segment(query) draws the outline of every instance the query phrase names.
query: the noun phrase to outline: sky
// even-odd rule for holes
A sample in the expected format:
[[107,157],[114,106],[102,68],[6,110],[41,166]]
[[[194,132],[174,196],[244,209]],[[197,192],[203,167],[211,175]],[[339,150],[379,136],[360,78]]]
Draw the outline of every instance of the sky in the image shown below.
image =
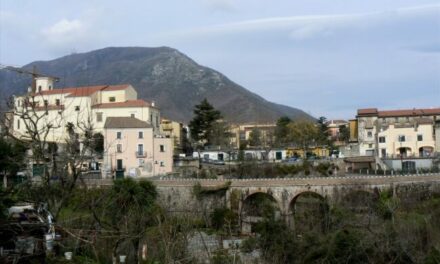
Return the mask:
[[359,108],[375,107],[381,109],[423,108],[440,107],[440,0],[262,0],[158,0],[154,1],[78,0],[51,1],[45,0],[0,0],[0,64],[20,66],[36,60],[48,60],[73,53],[85,52],[110,46],[139,46],[148,47],[167,46],[178,49],[202,65],[210,67],[223,73],[233,81],[271,101],[299,108],[315,116],[325,116],[330,119],[353,118]]

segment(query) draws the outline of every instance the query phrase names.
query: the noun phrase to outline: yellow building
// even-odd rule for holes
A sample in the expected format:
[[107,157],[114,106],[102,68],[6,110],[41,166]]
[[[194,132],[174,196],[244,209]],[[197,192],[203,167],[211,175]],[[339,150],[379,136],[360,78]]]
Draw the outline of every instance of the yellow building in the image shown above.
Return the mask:
[[375,108],[370,108],[366,109],[359,109],[356,120],[353,124],[354,128],[357,132],[357,140],[359,147],[359,156],[376,156],[382,158],[392,157],[397,158],[397,156],[407,157],[411,156],[413,157],[428,156],[436,150],[436,138],[435,140],[436,130],[435,125],[440,119],[440,108],[389,110],[380,111]]
[[[231,125],[231,131],[232,135],[231,142],[233,147],[239,148],[242,142],[248,142],[251,134],[253,130],[259,130],[260,134],[260,139],[263,146],[272,145],[274,141],[274,132],[277,124],[268,123],[264,124],[253,123],[251,124],[243,124]],[[257,145],[252,147],[258,147]]]
[[163,118],[161,119],[160,128],[161,134],[169,138],[171,138],[174,146],[174,153],[180,153],[182,152],[183,142],[186,136],[185,129],[182,123],[168,119]]
[[[328,157],[330,154],[330,152],[328,148],[324,147],[312,147],[308,148],[307,152],[310,155],[318,157]],[[291,147],[287,148],[287,157],[293,157],[298,156],[302,158],[306,158],[307,155],[305,155],[304,150],[301,148],[294,148]]]

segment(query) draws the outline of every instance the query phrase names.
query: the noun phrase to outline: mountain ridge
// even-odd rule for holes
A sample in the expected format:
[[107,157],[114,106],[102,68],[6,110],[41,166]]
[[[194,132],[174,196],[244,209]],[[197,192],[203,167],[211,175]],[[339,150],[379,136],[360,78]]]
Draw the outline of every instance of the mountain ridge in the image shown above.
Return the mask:
[[[168,47],[157,47],[153,48],[139,47],[109,47],[82,53],[69,54],[52,60],[32,62],[22,67],[29,70],[36,66],[39,73],[60,77],[61,81],[54,86],[57,88],[88,85],[116,84],[129,83],[138,91],[138,98],[156,102],[161,111],[163,116],[177,121],[188,122],[192,117],[192,110],[195,104],[206,98],[217,108],[221,111],[227,121],[234,123],[271,123],[281,116],[288,116],[294,119],[311,119],[314,118],[301,110],[287,106],[273,103],[235,83],[221,73],[211,68],[200,65],[191,58],[175,49]],[[30,77],[14,73],[3,69],[0,73],[0,92],[4,95],[21,94],[25,92],[30,83]]]

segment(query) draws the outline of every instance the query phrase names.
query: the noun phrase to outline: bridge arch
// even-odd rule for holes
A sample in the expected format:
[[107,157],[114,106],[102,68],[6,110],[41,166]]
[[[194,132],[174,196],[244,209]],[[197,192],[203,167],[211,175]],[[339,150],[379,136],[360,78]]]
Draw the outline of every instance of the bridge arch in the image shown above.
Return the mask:
[[279,219],[281,215],[281,208],[279,203],[277,199],[272,195],[266,192],[260,191],[256,191],[249,194],[242,200],[240,212],[240,217],[242,233],[254,233],[255,231],[256,224],[261,221],[265,218]]
[[325,231],[328,225],[329,205],[327,199],[319,193],[312,191],[304,191],[295,195],[289,204],[289,210],[290,214],[288,220],[289,225],[294,228],[297,234],[299,234],[311,231]]

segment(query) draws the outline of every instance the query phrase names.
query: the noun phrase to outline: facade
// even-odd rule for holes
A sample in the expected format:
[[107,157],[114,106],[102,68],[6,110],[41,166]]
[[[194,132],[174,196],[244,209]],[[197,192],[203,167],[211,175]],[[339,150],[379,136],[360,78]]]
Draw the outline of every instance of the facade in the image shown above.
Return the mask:
[[[391,110],[380,111],[374,107],[368,109],[359,109],[357,115],[356,120],[350,120],[350,142],[356,142],[358,150],[357,156],[371,156],[376,157],[378,165],[384,165],[394,169],[408,169],[427,168],[428,164],[433,164],[431,160],[439,150],[440,126],[440,108],[421,109]],[[429,159],[426,162],[420,159]]]
[[327,122],[328,132],[330,139],[333,140],[335,145],[338,146],[345,145],[345,142],[340,140],[340,129],[342,126],[348,128],[349,123],[347,121],[343,120],[331,120]]
[[16,137],[26,138],[26,125],[30,123],[24,116],[29,116],[34,120],[38,120],[38,130],[44,131],[50,129],[47,138],[48,142],[64,143],[67,138],[66,127],[69,122],[77,126],[90,124],[93,128],[95,132],[102,132],[107,117],[134,117],[146,122],[151,125],[155,134],[159,134],[160,130],[160,113],[153,103],[148,103],[142,100],[137,99],[137,92],[130,84],[118,85],[106,85],[79,87],[63,88],[54,89],[53,84],[53,79],[49,77],[38,77],[35,79],[36,87],[36,91],[22,96],[18,96],[13,99],[15,105],[13,123],[13,132]]
[[160,130],[161,134],[172,139],[173,140],[174,150],[174,154],[182,153],[183,149],[184,141],[185,140],[187,136],[186,129],[183,124],[179,122],[173,121],[169,119],[162,118],[161,121],[160,126]]
[[[272,123],[264,124],[260,124],[254,123],[256,124],[248,124],[232,125],[231,128],[232,137],[231,140],[232,146],[238,149],[241,143],[246,142],[250,139],[251,132],[254,130],[259,130],[261,136],[260,139],[263,146],[269,145],[273,143],[274,136],[274,132],[277,124],[270,124]],[[252,147],[258,147],[257,145]]]
[[103,172],[104,178],[113,177],[148,177],[167,174],[172,172],[173,162],[172,158],[173,150],[172,139],[164,137],[159,135],[155,135],[154,130],[152,125],[139,119],[132,117],[108,117],[105,123],[103,132],[104,138],[104,153]]
[[344,120],[329,120],[327,123],[328,131],[329,135],[333,140],[337,140],[339,137],[339,131],[341,126],[348,126],[348,122]]
[[369,109],[359,109],[354,129],[358,131],[356,139],[359,145],[359,154],[362,156],[367,156],[390,157],[399,155],[421,157],[426,156],[433,153],[436,148],[435,140],[436,130],[436,124],[440,119],[440,108],[379,111],[374,108]]

